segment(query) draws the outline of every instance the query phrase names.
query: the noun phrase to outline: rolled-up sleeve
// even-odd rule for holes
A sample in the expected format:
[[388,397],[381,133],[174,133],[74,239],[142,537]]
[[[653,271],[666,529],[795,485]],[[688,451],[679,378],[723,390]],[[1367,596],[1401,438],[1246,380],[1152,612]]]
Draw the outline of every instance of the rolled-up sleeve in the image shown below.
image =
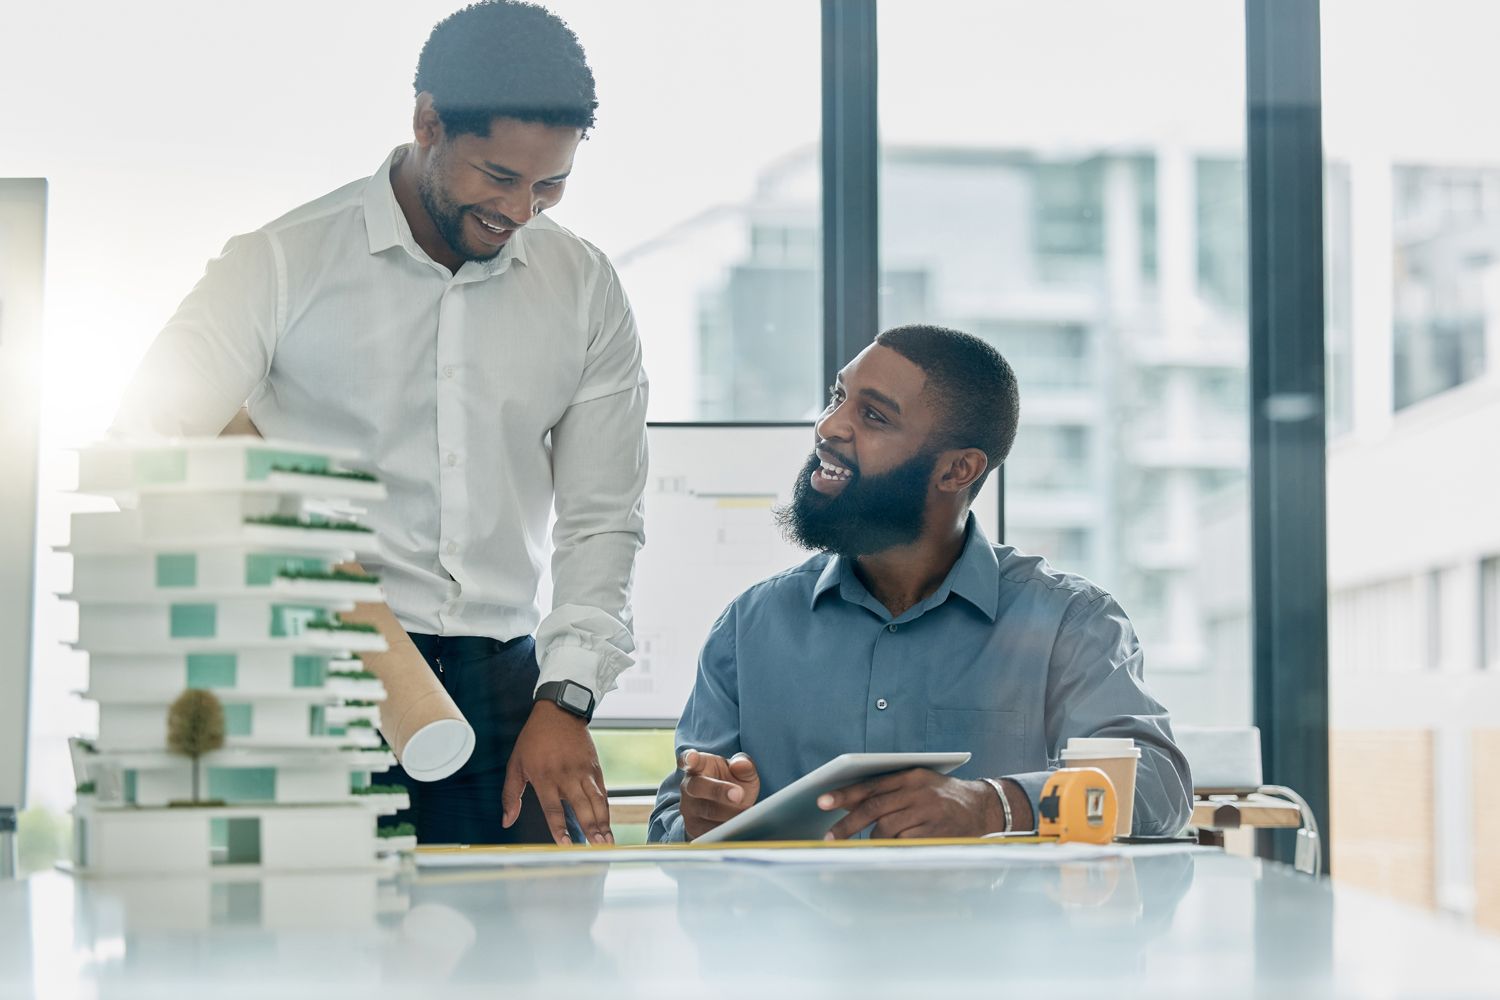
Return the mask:
[[[676,731],[676,752],[678,761],[686,750],[693,749],[728,758],[740,751],[740,722],[735,635],[736,610],[731,606],[714,625],[701,653],[695,683]],[[648,839],[653,842],[681,842],[687,840],[680,810],[682,772],[676,769],[660,786],[648,831]]]
[[[1137,768],[1132,833],[1141,836],[1170,836],[1181,832],[1191,816],[1192,784],[1187,760],[1174,744],[1168,710],[1151,695],[1144,682],[1142,650],[1130,621],[1110,596],[1101,594],[1072,606],[1062,620],[1049,664],[1045,717],[1049,756],[1055,760],[1072,737],[1125,737],[1133,739],[1142,753]],[[1008,776],[1026,791],[1036,816],[1042,788],[1051,772],[1043,771]]]
[[209,262],[204,275],[154,341],[128,385],[111,426],[111,436],[124,439],[216,434],[226,425],[270,370],[283,308],[280,258],[269,234],[256,232],[230,239],[220,256]]
[[616,677],[633,663],[630,596],[634,560],[644,541],[643,497],[647,472],[646,416],[648,389],[635,322],[616,275],[606,263],[591,301],[591,324],[594,328],[583,377],[571,403],[551,432],[556,521],[553,538],[553,607],[536,631],[541,682],[570,680],[587,685],[599,699],[616,686]]

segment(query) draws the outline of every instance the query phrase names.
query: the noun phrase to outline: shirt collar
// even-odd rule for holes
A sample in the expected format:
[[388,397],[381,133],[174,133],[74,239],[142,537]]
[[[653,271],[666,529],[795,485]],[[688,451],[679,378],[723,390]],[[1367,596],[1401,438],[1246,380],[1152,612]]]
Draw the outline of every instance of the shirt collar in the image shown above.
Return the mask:
[[[901,617],[916,616],[945,602],[950,594],[961,597],[994,622],[998,613],[999,589],[999,563],[992,546],[971,512],[966,529],[966,540],[957,560],[937,590]],[[814,608],[825,593],[837,588],[843,600],[867,606],[878,606],[854,572],[854,560],[835,555],[829,558],[813,588],[810,604]]]
[[[419,260],[430,260],[417,244],[396,198],[389,178],[394,162],[410,148],[407,144],[394,148],[366,184],[363,202],[369,252],[373,255],[398,246]],[[512,260],[527,265],[526,230],[520,229],[515,232],[500,254],[478,266],[491,275],[502,273]]]

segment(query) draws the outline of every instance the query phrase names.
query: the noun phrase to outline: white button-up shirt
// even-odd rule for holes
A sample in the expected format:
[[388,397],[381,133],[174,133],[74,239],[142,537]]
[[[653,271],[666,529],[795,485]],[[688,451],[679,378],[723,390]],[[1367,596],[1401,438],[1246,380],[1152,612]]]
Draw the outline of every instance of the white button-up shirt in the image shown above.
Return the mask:
[[[405,628],[413,632],[510,638],[536,632],[542,682],[572,678],[603,695],[631,660],[629,589],[633,560],[643,542],[647,385],[635,322],[616,273],[599,250],[543,216],[536,216],[491,262],[466,262],[452,275],[417,246],[388,179],[399,148],[371,178],[347,185],[227,244],[151,347],[129,387],[113,430],[118,436],[215,434],[243,404],[264,436],[359,450],[390,495],[368,512],[385,554],[378,565],[390,606]],[[553,609],[543,620],[536,603],[554,497],[557,519],[552,538]]]

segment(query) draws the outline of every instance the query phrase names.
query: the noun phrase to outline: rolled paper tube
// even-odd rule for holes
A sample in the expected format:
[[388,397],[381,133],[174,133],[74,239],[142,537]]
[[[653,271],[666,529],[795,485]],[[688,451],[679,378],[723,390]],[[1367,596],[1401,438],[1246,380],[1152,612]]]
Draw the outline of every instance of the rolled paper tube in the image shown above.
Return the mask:
[[[379,712],[379,729],[407,774],[418,781],[435,781],[453,774],[470,758],[475,746],[475,735],[471,727],[386,604],[364,603],[341,615],[344,621],[374,625],[388,644],[387,652],[359,654],[364,666],[380,679],[387,693]],[[362,573],[355,564],[345,564],[345,568]]]

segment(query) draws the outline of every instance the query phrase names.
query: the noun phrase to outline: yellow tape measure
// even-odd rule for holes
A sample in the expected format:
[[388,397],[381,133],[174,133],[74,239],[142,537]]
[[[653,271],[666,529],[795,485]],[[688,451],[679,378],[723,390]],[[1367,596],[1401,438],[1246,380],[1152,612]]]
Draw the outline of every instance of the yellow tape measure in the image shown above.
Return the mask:
[[1038,836],[1054,837],[1060,842],[1111,843],[1115,836],[1118,808],[1115,790],[1108,776],[1099,768],[1068,768],[1055,771],[1045,784],[1039,801]]

